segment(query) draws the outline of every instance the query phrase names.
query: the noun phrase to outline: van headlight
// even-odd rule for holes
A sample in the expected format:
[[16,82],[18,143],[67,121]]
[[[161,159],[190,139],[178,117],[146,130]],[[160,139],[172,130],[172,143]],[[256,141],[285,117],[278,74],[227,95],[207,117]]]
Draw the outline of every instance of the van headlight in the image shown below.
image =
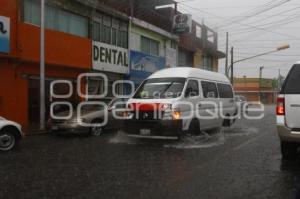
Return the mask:
[[176,109],[164,111],[163,119],[164,118],[166,120],[178,120],[182,117],[182,113],[177,107]]
[[174,120],[179,120],[181,118],[182,114],[182,112],[178,110],[176,110],[172,112],[173,121]]

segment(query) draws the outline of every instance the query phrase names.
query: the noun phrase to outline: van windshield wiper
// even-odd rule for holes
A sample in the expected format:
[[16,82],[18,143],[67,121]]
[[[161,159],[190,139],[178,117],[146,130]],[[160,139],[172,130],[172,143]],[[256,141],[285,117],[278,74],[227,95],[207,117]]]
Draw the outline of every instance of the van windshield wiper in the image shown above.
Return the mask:
[[165,93],[175,82],[176,81],[172,81],[162,92],[161,90],[161,94],[160,95],[166,94]]

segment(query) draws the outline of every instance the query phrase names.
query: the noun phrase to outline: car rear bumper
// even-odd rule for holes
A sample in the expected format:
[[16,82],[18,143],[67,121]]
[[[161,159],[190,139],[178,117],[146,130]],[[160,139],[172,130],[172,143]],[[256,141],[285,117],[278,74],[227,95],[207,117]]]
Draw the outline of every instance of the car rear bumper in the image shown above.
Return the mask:
[[300,143],[300,130],[294,130],[282,125],[277,125],[277,129],[278,133],[279,136],[282,141],[291,142],[293,142]]
[[[164,139],[176,139],[181,135],[183,134],[182,127],[182,120],[159,120],[155,121],[151,120],[144,121],[146,120],[126,120],[124,124],[124,128],[123,128],[126,134],[130,137],[143,138]],[[150,134],[148,135],[141,134],[141,129],[146,129],[150,131]]]

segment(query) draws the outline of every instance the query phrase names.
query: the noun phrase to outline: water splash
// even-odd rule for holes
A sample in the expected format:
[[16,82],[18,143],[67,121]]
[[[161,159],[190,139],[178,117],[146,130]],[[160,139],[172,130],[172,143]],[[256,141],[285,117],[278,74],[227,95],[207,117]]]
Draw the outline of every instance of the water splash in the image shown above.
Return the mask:
[[225,143],[225,137],[222,131],[219,131],[218,133],[210,135],[204,132],[201,135],[197,136],[192,136],[188,135],[183,137],[175,143],[169,144],[165,144],[164,147],[180,149],[193,149],[208,148],[217,146],[222,145]]
[[122,131],[118,131],[118,133],[113,137],[109,140],[109,143],[116,144],[137,144],[137,141],[134,139],[127,137],[125,133]]
[[233,128],[224,128],[223,130],[225,137],[242,136],[248,136],[259,133],[259,130],[256,128],[255,127],[251,127],[247,126],[248,127],[242,126],[237,126]]

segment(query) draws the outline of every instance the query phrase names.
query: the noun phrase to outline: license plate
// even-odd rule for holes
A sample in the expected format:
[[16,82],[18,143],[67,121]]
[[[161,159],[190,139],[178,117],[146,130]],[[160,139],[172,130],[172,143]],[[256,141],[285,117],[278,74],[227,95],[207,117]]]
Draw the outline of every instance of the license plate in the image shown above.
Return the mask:
[[140,134],[143,135],[151,135],[151,130],[149,129],[140,129]]
[[51,129],[54,130],[58,130],[58,127],[56,126],[52,126]]

